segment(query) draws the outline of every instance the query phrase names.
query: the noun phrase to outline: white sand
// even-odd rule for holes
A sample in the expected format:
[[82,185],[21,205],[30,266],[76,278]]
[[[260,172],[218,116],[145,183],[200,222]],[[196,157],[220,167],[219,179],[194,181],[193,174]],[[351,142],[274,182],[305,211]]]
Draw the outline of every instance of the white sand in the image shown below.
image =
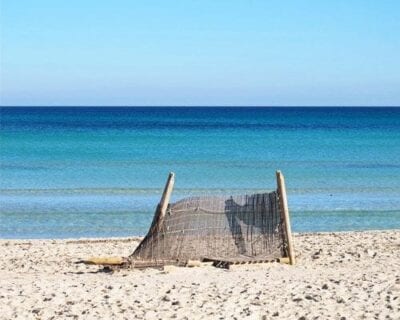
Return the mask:
[[0,240],[0,319],[7,319],[164,319],[196,319],[200,318],[221,319],[400,319],[400,231],[300,234],[295,236],[298,263],[295,267],[276,263],[261,266],[239,267],[233,270],[218,269],[213,267],[189,268],[178,268],[171,272],[149,269],[145,271],[127,270],[112,273],[96,273],[99,267],[74,264],[77,260],[91,256],[129,255],[137,244],[138,239],[118,239],[105,242],[96,241]]

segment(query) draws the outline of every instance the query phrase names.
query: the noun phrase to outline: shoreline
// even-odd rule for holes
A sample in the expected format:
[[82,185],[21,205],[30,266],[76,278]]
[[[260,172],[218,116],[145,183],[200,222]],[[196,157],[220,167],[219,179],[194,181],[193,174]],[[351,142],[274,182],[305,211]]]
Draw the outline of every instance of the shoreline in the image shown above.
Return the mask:
[[[110,242],[114,241],[119,242],[123,242],[140,241],[146,236],[144,235],[142,236],[112,237],[83,237],[73,238],[75,237],[67,238],[0,238],[0,246],[4,242],[20,242],[24,241],[29,242],[44,241],[74,243],[93,243]],[[375,233],[396,232],[400,232],[400,228],[398,229],[385,229],[357,230],[335,231],[324,231],[296,232],[292,232],[292,237],[304,236],[309,235],[307,236],[315,235],[319,236],[337,234],[364,233]]]
[[128,256],[140,242],[139,237],[121,238],[61,240],[0,240],[0,253],[3,258],[0,262],[0,319],[96,319],[100,318],[119,319],[234,319],[316,319],[400,319],[400,230],[380,231],[369,231],[313,233],[295,233],[294,238],[297,264],[293,266],[278,263],[245,265],[229,270],[212,267],[176,268],[166,271],[156,269],[136,270],[122,270],[111,273],[98,272],[99,266],[76,264],[80,259],[92,256]]

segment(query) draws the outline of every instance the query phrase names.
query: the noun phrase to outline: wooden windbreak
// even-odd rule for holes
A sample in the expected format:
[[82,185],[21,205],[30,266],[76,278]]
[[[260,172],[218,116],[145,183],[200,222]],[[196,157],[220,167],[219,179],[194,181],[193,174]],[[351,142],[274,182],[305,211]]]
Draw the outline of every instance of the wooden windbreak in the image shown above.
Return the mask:
[[170,173],[159,204],[156,210],[150,230],[134,252],[128,259],[132,266],[144,265],[149,266],[154,265],[161,266],[166,264],[185,265],[187,261],[194,260],[224,261],[228,263],[242,262],[273,261],[281,261],[281,258],[288,259],[291,265],[295,263],[294,250],[291,235],[287,198],[283,174],[279,170],[276,174],[278,187],[276,191],[258,194],[230,196],[209,196],[185,198],[175,203],[169,203],[174,183],[174,174]]

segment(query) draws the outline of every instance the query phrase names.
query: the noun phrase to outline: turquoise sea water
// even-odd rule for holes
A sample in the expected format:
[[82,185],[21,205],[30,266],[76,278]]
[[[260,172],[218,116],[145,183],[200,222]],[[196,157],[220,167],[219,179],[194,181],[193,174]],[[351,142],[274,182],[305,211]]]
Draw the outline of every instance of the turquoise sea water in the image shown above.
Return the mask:
[[173,200],[189,195],[251,193],[275,189],[275,169],[282,170],[286,178],[293,231],[363,230],[400,228],[400,108],[116,108],[0,108],[0,238],[53,238],[142,235],[146,233],[169,171],[177,173]]

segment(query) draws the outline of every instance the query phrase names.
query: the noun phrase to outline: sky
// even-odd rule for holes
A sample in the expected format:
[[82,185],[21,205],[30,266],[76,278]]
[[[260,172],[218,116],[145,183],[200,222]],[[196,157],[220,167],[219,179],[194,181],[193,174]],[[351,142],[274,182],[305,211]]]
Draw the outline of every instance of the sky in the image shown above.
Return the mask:
[[200,105],[221,106],[239,105],[264,106],[400,106],[400,0],[351,0],[319,1],[292,0],[263,1],[207,0],[166,1],[34,0],[0,0],[0,105],[55,106],[59,105],[182,106]]

